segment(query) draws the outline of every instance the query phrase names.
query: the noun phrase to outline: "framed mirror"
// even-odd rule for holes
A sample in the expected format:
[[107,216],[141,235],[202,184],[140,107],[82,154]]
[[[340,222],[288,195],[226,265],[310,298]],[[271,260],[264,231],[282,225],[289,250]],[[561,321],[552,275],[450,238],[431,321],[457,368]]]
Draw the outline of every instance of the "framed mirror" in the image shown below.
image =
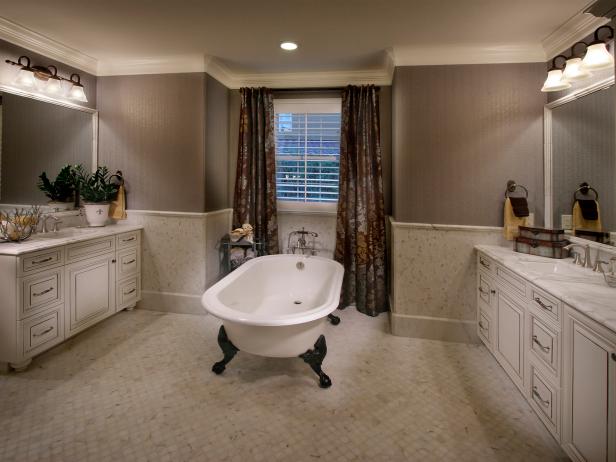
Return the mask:
[[0,210],[32,205],[46,205],[50,199],[37,187],[39,176],[44,171],[52,182],[63,166],[68,165],[82,164],[93,171],[97,165],[98,125],[98,111],[70,103],[58,101],[0,85]]
[[616,121],[615,117],[616,89],[612,75],[546,104],[544,111],[544,125],[545,221],[546,227],[564,228],[571,235],[601,244],[616,245]]

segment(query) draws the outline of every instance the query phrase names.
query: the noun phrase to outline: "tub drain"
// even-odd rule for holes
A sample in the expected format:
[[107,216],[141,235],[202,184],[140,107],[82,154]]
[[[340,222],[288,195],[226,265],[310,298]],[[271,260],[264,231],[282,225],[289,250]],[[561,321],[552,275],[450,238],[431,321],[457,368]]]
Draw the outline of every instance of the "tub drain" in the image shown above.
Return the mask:
[[301,301],[297,300],[296,301],[295,299],[294,304],[298,305],[302,303]]

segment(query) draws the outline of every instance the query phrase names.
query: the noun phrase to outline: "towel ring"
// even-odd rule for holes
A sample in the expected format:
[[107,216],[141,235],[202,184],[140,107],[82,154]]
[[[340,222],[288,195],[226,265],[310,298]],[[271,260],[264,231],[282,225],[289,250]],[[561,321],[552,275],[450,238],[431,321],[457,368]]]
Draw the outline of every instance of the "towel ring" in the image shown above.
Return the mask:
[[115,174],[110,176],[110,179],[116,178],[119,182],[118,186],[123,186],[124,184],[124,179],[122,171],[118,170]]
[[599,195],[596,189],[592,187],[586,182],[580,184],[580,186],[576,190],[573,195],[574,202],[578,200],[577,195],[578,192],[580,192],[584,195],[587,195],[591,190],[595,195],[595,200],[598,200],[599,196]]
[[528,189],[522,185],[517,184],[515,181],[511,180],[507,181],[507,185],[505,193],[505,198],[508,198],[510,193],[514,193],[515,192],[517,188],[519,188],[523,190],[525,194],[524,198],[528,198]]

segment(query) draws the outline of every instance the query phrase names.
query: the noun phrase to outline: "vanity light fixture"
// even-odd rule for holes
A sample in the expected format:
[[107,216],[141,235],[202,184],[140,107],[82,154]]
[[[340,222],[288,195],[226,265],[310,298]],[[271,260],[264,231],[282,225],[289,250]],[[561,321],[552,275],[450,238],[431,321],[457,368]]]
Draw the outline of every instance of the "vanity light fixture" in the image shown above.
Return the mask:
[[543,92],[549,92],[558,91],[570,88],[571,84],[563,78],[563,67],[559,67],[556,65],[556,61],[559,57],[567,61],[567,57],[563,55],[559,55],[554,57],[552,61],[552,65],[548,72],[548,75],[541,90]]
[[[26,56],[20,56],[17,62],[8,59],[4,61],[9,65],[19,66],[20,68],[13,82],[14,85],[24,88],[28,90],[42,93],[57,97],[64,96],[82,102],[87,102],[87,98],[85,94],[84,88],[80,81],[80,75],[75,73],[71,75],[69,79],[62,77],[57,74],[57,67],[52,65],[48,66],[32,66],[30,58]],[[67,82],[69,86],[67,95],[63,82]]]
[[605,25],[597,29],[594,34],[594,41],[589,44],[587,50],[586,55],[582,61],[583,67],[587,70],[598,70],[607,69],[614,66],[614,59],[608,50],[607,45],[604,40],[599,40],[599,32],[602,30],[609,30],[609,35],[605,38],[609,40],[614,38],[614,30],[611,26]]
[[[589,44],[582,42],[578,42],[573,45],[571,49],[571,55],[568,59],[565,55],[557,55],[552,61],[552,65],[548,71],[548,75],[541,91],[548,92],[564,90],[571,87],[571,82],[582,80],[591,76],[593,71],[614,68],[614,58],[608,49],[607,41],[614,39],[614,30],[611,26],[605,25],[595,30],[594,35],[594,41]],[[584,45],[586,49],[584,54],[575,54],[575,47],[579,45]],[[566,60],[566,65],[564,67],[557,67],[555,63],[558,58],[562,58]],[[599,39],[600,32],[604,30],[609,31],[609,34],[603,40]]]
[[286,51],[293,51],[297,49],[298,48],[298,44],[294,42],[289,41],[285,41],[280,44],[280,48],[281,48]]
[[563,72],[563,77],[566,81],[571,82],[582,80],[591,76],[592,74],[582,63],[582,59],[579,55],[575,53],[575,47],[579,45],[584,45],[585,50],[589,47],[585,42],[581,42],[581,41],[574,44],[571,48],[571,57],[567,59],[565,68]]

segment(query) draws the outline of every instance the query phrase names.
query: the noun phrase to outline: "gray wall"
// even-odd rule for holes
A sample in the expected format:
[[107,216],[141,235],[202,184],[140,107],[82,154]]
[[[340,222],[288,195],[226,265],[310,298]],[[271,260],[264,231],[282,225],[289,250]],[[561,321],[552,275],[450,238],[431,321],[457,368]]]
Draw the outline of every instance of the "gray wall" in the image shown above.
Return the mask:
[[545,78],[545,63],[400,67],[395,70],[392,99],[393,105],[393,211],[396,221],[447,224],[501,226],[504,189],[509,178],[529,188],[529,205],[536,217],[536,224],[543,224],[543,109],[545,97],[539,90]]
[[19,68],[16,66],[10,66],[3,62],[7,59],[17,62],[19,56],[24,55],[28,56],[31,60],[31,65],[40,65],[44,66],[55,65],[58,69],[58,74],[68,79],[72,73],[76,73],[80,74],[88,102],[82,103],[70,100],[71,102],[91,108],[96,108],[97,101],[96,98],[96,86],[97,78],[94,76],[78,69],[68,66],[5,41],[0,40],[0,83],[10,85]]
[[571,214],[573,194],[581,182],[586,181],[599,192],[603,228],[612,231],[616,230],[616,162],[614,100],[615,90],[613,86],[606,90],[599,91],[553,109],[552,116],[553,163],[554,225],[560,226],[562,214]]
[[229,132],[229,89],[215,79],[206,74],[206,102],[205,125],[206,129],[205,144],[205,211],[211,211],[231,207],[228,191],[229,171],[229,146],[228,142]]
[[90,170],[92,162],[92,114],[11,94],[3,93],[2,98],[2,169],[0,202],[18,204],[43,204],[49,200],[37,187],[38,176],[45,170],[52,181],[63,166],[67,164],[82,164]]
[[[383,176],[386,215],[391,213],[392,195],[392,116],[391,112],[392,104],[392,90],[390,86],[380,87],[379,98],[380,107],[381,139]],[[230,207],[233,203],[234,187],[235,182],[238,146],[240,101],[239,90],[230,90],[229,95],[229,176],[228,182]],[[307,91],[287,92],[278,92],[274,98],[313,98],[332,97],[332,93],[339,94],[339,92],[311,90]]]
[[107,166],[112,170],[122,170],[126,179],[128,209],[134,209],[200,212],[205,211],[205,163],[204,159],[206,74],[201,73],[99,77],[98,81],[99,123],[99,163]]

